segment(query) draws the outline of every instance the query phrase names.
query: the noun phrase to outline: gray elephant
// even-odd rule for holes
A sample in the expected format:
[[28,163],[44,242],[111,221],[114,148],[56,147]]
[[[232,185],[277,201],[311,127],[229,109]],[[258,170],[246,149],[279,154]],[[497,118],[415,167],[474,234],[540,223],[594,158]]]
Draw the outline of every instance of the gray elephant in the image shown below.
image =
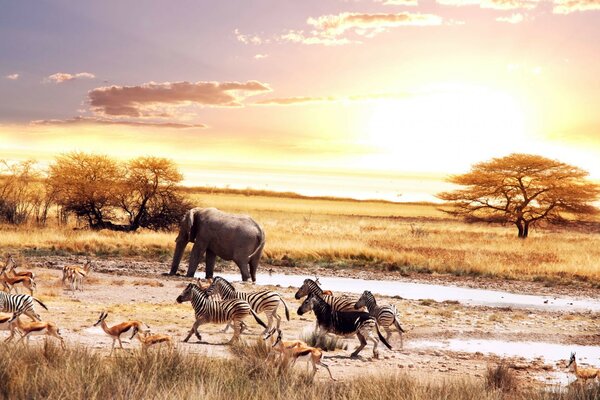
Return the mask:
[[190,241],[194,244],[190,254],[188,270],[186,276],[193,278],[201,258],[205,253],[206,267],[206,278],[212,278],[215,264],[216,256],[228,261],[234,260],[240,270],[243,281],[247,281],[251,276],[253,282],[256,282],[256,273],[265,243],[265,234],[261,227],[249,216],[225,213],[215,208],[193,208],[186,213],[181,221],[171,268],[169,275],[176,275],[185,248]]

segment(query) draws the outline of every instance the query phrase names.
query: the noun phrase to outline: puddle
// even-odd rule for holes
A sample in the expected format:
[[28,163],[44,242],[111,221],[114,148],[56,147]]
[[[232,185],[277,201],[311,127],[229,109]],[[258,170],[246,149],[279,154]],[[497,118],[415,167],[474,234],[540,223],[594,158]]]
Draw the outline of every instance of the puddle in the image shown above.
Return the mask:
[[[486,354],[492,354],[504,357],[522,357],[528,360],[533,360],[537,358],[543,358],[544,362],[554,366],[558,362],[564,367],[568,362],[571,352],[576,352],[578,362],[594,365],[600,365],[600,347],[596,346],[591,346],[525,341],[508,341],[481,339],[447,339],[449,340],[438,341],[420,340],[408,342],[406,347],[416,349],[433,349],[472,353],[479,352]],[[561,368],[560,364],[557,368]]]
[[[319,277],[322,288],[335,292],[343,292],[360,294],[365,290],[369,290],[376,294],[391,296],[400,296],[405,299],[417,300],[422,299],[431,299],[439,302],[449,300],[458,301],[464,305],[521,308],[532,308],[551,311],[600,311],[600,301],[580,299],[518,294],[508,292],[482,289],[477,289],[448,285],[427,284],[389,280],[370,280],[339,277]],[[280,285],[284,287],[300,287],[306,277],[312,278],[306,275],[258,274],[257,281],[259,285]],[[240,274],[217,274],[228,280],[233,281],[240,281]]]

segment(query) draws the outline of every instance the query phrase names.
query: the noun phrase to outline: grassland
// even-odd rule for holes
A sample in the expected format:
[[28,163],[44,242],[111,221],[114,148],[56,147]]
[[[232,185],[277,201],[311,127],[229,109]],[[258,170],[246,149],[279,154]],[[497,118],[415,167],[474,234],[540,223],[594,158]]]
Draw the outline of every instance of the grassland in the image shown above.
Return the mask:
[[4,356],[0,368],[0,399],[58,398],[63,399],[101,399],[158,398],[181,399],[195,398],[220,399],[293,399],[310,400],[343,399],[347,400],[380,399],[408,400],[427,399],[465,400],[536,399],[596,399],[600,393],[600,388],[596,383],[585,387],[576,385],[561,392],[551,392],[535,389],[516,391],[512,384],[509,370],[489,369],[486,379],[459,379],[423,382],[400,373],[374,374],[365,373],[364,377],[342,382],[318,381],[312,382],[307,375],[285,368],[277,368],[264,362],[266,351],[263,345],[239,346],[232,349],[236,357],[230,360],[212,358],[182,353],[176,350],[172,352],[134,352],[127,355],[108,357],[81,346],[71,346],[64,350],[48,342],[41,346],[25,347],[0,345],[0,350]]
[[[481,276],[553,282],[587,281],[594,285],[600,284],[600,234],[570,231],[535,230],[527,240],[518,240],[513,226],[507,227],[465,223],[451,218],[434,204],[398,204],[386,202],[361,202],[348,200],[314,199],[233,193],[189,192],[194,205],[213,206],[230,212],[251,214],[263,226],[267,234],[264,262],[298,268],[305,265],[318,265],[330,268],[366,268],[403,273],[415,272]],[[4,251],[16,251],[24,255],[71,254],[149,258],[168,261],[173,250],[174,232],[147,232],[127,233],[103,231],[74,230],[70,227],[56,227],[51,225],[45,228],[0,226],[0,248]]]

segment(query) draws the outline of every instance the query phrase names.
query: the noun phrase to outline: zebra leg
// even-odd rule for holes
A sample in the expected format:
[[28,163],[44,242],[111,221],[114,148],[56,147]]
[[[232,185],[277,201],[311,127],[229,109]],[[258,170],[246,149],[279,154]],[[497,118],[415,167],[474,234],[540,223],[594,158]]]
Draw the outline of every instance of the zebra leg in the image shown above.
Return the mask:
[[[271,328],[273,321],[273,313],[265,313],[265,314],[267,318],[267,326],[263,331],[261,334],[265,334],[271,330]],[[279,325],[278,326],[279,328]]]
[[187,336],[183,341],[184,342],[188,342],[188,341],[192,335],[193,334],[195,334],[199,341],[202,341],[201,336],[198,331],[198,328],[201,323],[200,319],[197,319],[194,323]]
[[278,329],[280,328],[281,318],[278,314],[277,311],[277,307],[273,312],[273,316],[276,320],[276,328]]
[[368,331],[367,331],[365,336],[369,338],[369,339],[373,341],[373,354],[374,358],[378,359],[379,357],[379,353],[377,349],[379,341],[373,334],[374,333],[370,330]]
[[34,308],[30,308],[30,309],[23,312],[24,315],[26,315],[35,322],[36,321],[42,321],[42,320],[39,314],[36,313],[33,309]]
[[241,321],[237,320],[239,321],[234,321],[233,324],[234,334],[232,338],[227,344],[232,344],[238,341],[241,333]]
[[392,331],[390,327],[391,326],[385,326],[383,327],[386,333],[386,339],[389,343],[389,340],[392,335]]
[[248,330],[247,324],[243,321],[240,321],[240,333],[244,333],[243,332]]
[[367,342],[365,338],[361,332],[357,331],[356,334],[360,342],[360,344],[351,355],[352,358],[357,357],[360,352],[366,346]]
[[220,331],[222,333],[226,333],[230,327],[231,325],[230,321],[228,321],[225,327],[225,328]]

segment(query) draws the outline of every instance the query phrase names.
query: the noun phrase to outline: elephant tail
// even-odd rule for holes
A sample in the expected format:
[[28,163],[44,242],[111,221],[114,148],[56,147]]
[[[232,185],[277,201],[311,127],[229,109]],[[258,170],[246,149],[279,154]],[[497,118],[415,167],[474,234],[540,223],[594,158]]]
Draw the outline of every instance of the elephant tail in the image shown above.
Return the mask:
[[285,311],[285,313],[287,321],[291,321],[290,320],[289,310],[287,304],[281,296],[278,297],[280,297],[280,301],[283,303]]
[[267,328],[267,326],[259,317],[254,311],[255,310],[250,309],[251,312],[257,323],[265,328]]
[[260,242],[256,248],[253,253],[250,254],[249,259],[249,260],[253,258],[258,252],[262,250],[265,244],[266,238],[263,230],[257,222],[252,219],[252,221],[260,232]]

